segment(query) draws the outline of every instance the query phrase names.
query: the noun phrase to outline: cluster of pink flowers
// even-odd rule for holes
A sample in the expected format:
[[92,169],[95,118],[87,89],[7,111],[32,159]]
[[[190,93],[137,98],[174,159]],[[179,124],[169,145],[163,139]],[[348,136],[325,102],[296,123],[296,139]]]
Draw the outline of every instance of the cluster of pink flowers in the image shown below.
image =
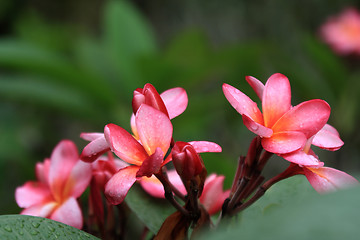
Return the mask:
[[[55,148],[50,158],[36,165],[37,181],[30,181],[17,188],[15,194],[18,205],[24,209],[22,213],[57,220],[78,228],[83,227],[83,215],[77,200],[89,185],[89,222],[97,224],[100,230],[104,232],[105,224],[105,215],[111,216],[112,206],[123,202],[130,189],[137,181],[145,191],[155,198],[166,198],[178,210],[165,221],[157,236],[165,238],[178,234],[185,234],[190,226],[195,223],[199,225],[206,224],[211,221],[209,216],[222,211],[222,215],[232,215],[248,206],[262,195],[264,191],[279,180],[298,174],[304,174],[317,192],[325,192],[355,184],[357,180],[345,173],[325,166],[311,149],[311,144],[330,151],[338,150],[343,144],[336,129],[327,124],[330,113],[330,107],[325,101],[316,99],[304,102],[292,107],[291,102],[291,94],[289,80],[283,75],[278,73],[271,76],[264,86],[260,81],[253,77],[245,77],[262,102],[262,113],[252,100],[240,91],[227,84],[223,84],[223,91],[228,101],[241,115],[245,126],[258,136],[253,140],[246,157],[241,157],[231,190],[223,191],[224,176],[213,174],[208,175],[203,160],[199,154],[203,152],[222,152],[221,147],[216,143],[205,141],[182,142],[173,140],[173,127],[171,120],[184,112],[188,103],[186,91],[181,88],[173,88],[159,94],[151,83],[135,90],[132,102],[133,112],[130,121],[132,133],[113,123],[106,124],[103,133],[82,133],[81,137],[89,142],[84,148],[79,156],[75,145],[70,140],[63,140]],[[261,175],[261,171],[272,154],[276,154],[290,162],[289,169],[261,185],[264,179]],[[170,232],[168,228],[176,225],[182,226]],[[106,210],[103,203],[103,196],[106,196]],[[247,203],[243,201],[253,196]]]
[[331,46],[333,50],[339,54],[344,55],[352,54],[356,55],[360,55],[360,13],[357,9],[353,8],[347,8],[338,16],[334,16],[329,18],[325,24],[321,27],[320,32],[322,39]]

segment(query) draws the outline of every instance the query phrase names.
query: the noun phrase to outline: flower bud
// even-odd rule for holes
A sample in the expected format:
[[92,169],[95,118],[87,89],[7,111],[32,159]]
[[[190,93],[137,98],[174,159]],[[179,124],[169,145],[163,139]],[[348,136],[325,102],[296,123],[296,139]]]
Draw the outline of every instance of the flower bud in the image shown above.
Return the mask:
[[137,111],[141,104],[146,104],[156,109],[161,111],[167,115],[168,115],[168,113],[165,105],[161,97],[153,85],[152,85],[148,83],[146,84],[145,84],[144,88],[137,88],[134,92],[133,101],[132,99],[132,104],[134,115]]
[[201,174],[205,168],[203,161],[194,148],[191,144],[184,142],[176,142],[172,151],[172,153],[173,163],[177,172],[183,180],[183,181],[187,181]]

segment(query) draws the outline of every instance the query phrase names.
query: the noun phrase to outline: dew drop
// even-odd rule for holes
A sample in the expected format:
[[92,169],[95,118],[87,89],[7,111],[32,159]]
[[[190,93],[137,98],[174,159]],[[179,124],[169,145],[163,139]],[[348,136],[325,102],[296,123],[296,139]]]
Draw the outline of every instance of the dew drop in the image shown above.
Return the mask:
[[55,228],[54,228],[50,226],[47,227],[49,228],[51,232],[55,232]]
[[39,232],[35,230],[33,230],[29,233],[32,235],[37,235]]
[[10,232],[12,232],[12,228],[9,226],[7,225],[4,227],[5,231]]
[[32,226],[36,228],[38,228],[40,225],[40,223],[36,222],[32,222]]

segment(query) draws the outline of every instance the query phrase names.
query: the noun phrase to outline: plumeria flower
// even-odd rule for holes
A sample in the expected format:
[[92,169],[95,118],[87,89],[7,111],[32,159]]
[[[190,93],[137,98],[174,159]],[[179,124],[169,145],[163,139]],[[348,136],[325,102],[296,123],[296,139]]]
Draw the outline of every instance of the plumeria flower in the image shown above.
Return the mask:
[[343,11],[339,16],[329,18],[323,25],[320,29],[320,33],[323,40],[331,46],[335,52],[345,55],[348,54],[360,54],[360,15],[359,11],[354,8],[348,8]]
[[[230,190],[224,191],[223,188],[223,184],[225,177],[221,175],[211,174],[206,178],[202,194],[199,199],[200,203],[203,205],[210,215],[213,215],[219,212],[225,199],[229,196]],[[145,191],[149,194],[154,197],[160,198],[164,198],[164,189],[160,181],[155,177],[149,178],[144,178],[140,181],[141,185]],[[177,174],[175,170],[169,170],[167,173],[169,180],[172,184],[175,187],[182,193],[186,196],[186,190],[179,175]]]
[[[188,103],[188,98],[185,90],[182,88],[177,87],[177,88],[168,89],[159,95],[153,85],[147,83],[143,89],[139,88],[134,91],[134,95],[132,103],[134,111],[136,113],[141,104],[146,104],[153,107],[167,115],[169,119],[173,119],[185,111]],[[84,140],[91,141],[83,150],[80,157],[83,161],[90,162],[94,161],[100,156],[108,151],[110,151],[110,147],[103,133],[82,133],[81,136]],[[130,124],[131,123],[132,132],[136,139],[139,139],[135,122],[135,114],[132,113]]]
[[77,228],[81,229],[83,224],[83,219],[81,210],[77,200],[81,195],[89,184],[91,177],[91,165],[80,161],[77,149],[74,143],[68,140],[63,140],[55,147],[51,155],[50,159],[45,159],[44,163],[37,163],[36,170],[37,181],[28,181],[22,186],[16,189],[15,197],[18,205],[24,209],[21,214],[37,216],[48,218],[64,223]]
[[146,104],[142,104],[135,115],[135,122],[138,133],[139,140],[135,139],[132,135],[122,128],[114,124],[107,124],[104,131],[105,137],[111,149],[120,159],[132,165],[121,169],[108,181],[105,187],[105,192],[108,200],[115,205],[120,204],[124,199],[127,193],[138,177],[139,178],[145,176],[149,177],[159,172],[163,164],[164,157],[170,146],[173,128],[169,118],[162,112]]
[[[223,84],[223,91],[227,99],[230,103],[242,116],[244,124],[249,130],[262,137],[261,142],[263,147],[266,151],[278,154],[286,154],[303,148],[307,140],[321,129],[326,123],[330,114],[330,107],[325,101],[317,99],[304,102],[294,107],[291,104],[291,95],[290,84],[286,76],[276,73],[270,77],[264,86],[260,81],[253,77],[247,75],[246,79],[254,89],[257,94],[262,101],[262,114],[254,101],[237,89],[227,84]],[[297,164],[308,165],[314,165],[318,162],[312,161],[306,162],[296,162]]]
[[283,158],[292,162],[296,159],[298,159],[294,161],[301,161],[301,159],[307,159],[309,158],[314,160],[319,161],[319,165],[314,167],[308,166],[303,166],[299,165],[299,169],[295,171],[305,175],[309,182],[316,191],[320,193],[328,192],[348,187],[359,183],[355,178],[344,172],[331,168],[327,167],[323,167],[324,164],[320,162],[317,156],[311,149],[312,144],[326,150],[334,151],[339,149],[343,145],[343,141],[340,138],[339,134],[335,128],[328,124],[326,124],[317,134],[310,138],[308,140],[304,148],[289,154],[282,155]]

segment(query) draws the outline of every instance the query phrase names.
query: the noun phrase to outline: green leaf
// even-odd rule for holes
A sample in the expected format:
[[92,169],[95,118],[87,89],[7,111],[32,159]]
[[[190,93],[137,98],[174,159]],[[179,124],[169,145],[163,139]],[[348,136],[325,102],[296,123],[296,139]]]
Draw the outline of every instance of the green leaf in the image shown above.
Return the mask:
[[112,0],[105,6],[104,27],[104,48],[106,49],[111,61],[108,62],[112,64],[112,68],[117,69],[122,81],[118,83],[127,89],[127,90],[132,91],[142,83],[137,67],[137,62],[140,57],[155,53],[156,48],[155,43],[155,39],[150,29],[145,20],[131,4],[127,1],[121,1]]
[[135,186],[130,189],[125,199],[126,202],[130,208],[141,221],[148,227],[150,231],[156,234],[167,217],[177,210],[169,204],[166,200],[162,199],[157,199],[153,198],[147,194],[138,186]]
[[94,102],[87,96],[80,92],[73,89],[64,87],[60,85],[44,79],[29,77],[24,77],[6,76],[2,76],[0,80],[0,97],[13,101],[24,102],[57,109],[79,115],[85,115],[89,116],[96,115],[94,109]]
[[[360,187],[340,191],[333,193],[322,195],[309,191],[301,191],[305,185],[296,187],[296,194],[293,194],[292,184],[284,181],[282,186],[271,194],[273,199],[279,206],[258,217],[251,218],[246,216],[246,214],[242,215],[242,220],[240,224],[227,227],[225,222],[222,228],[204,235],[202,239],[257,239],[255,240],[266,239],[293,240],[302,239],[352,239],[360,234],[359,224],[359,217],[360,211],[359,207],[360,191]],[[281,202],[275,200],[277,194]]]
[[73,66],[68,59],[59,54],[46,50],[34,45],[12,39],[2,39],[0,42],[0,66],[24,72],[48,77],[49,80],[63,84],[81,91],[104,103],[114,103],[114,98],[112,94],[108,94],[112,92],[112,88],[104,83],[101,79],[95,77]]
[[84,239],[89,240],[94,240],[99,239],[85,232],[78,229],[59,222],[44,218],[37,217],[24,215],[2,215],[0,218],[0,237],[2,240],[25,239],[29,240],[48,239],[46,240],[55,239],[69,239],[80,240]]

